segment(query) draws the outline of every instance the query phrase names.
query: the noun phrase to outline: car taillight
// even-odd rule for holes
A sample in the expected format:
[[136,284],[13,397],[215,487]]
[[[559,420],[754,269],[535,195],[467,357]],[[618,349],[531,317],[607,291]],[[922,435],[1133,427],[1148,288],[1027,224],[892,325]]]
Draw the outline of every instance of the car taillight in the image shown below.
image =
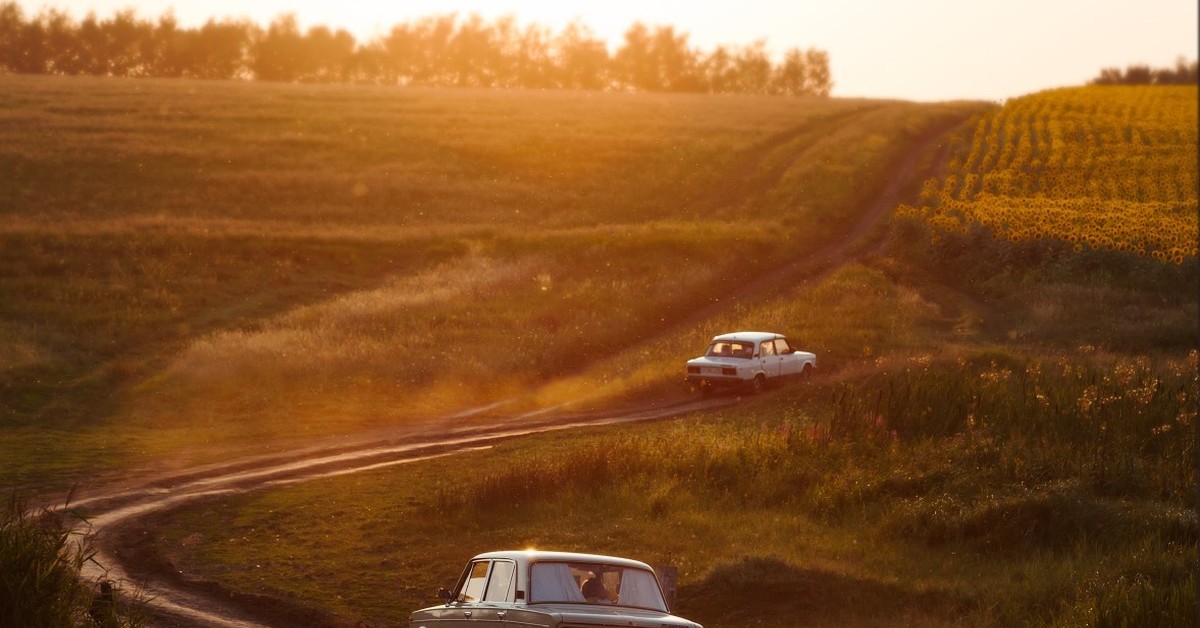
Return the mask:
[[737,374],[736,368],[728,367],[722,367],[721,371],[723,375],[732,376]]
[[692,366],[688,366],[687,368],[687,372],[690,373],[697,374],[701,372],[701,371],[700,367]]

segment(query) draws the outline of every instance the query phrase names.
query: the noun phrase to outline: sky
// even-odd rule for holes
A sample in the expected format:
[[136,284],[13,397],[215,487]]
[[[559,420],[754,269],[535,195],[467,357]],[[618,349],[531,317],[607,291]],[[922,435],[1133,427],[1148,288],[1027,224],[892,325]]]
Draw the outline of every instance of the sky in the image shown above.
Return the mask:
[[836,97],[896,98],[921,101],[969,99],[999,101],[1045,89],[1087,83],[1103,68],[1145,64],[1155,67],[1173,67],[1177,58],[1197,59],[1198,5],[1196,0],[741,0],[721,3],[685,0],[253,0],[17,0],[28,18],[47,8],[61,10],[80,20],[91,13],[102,19],[129,8],[141,19],[156,19],[170,11],[182,27],[198,27],[208,19],[245,18],[264,26],[282,14],[294,14],[302,30],[317,25],[347,29],[362,43],[387,32],[392,25],[434,15],[476,13],[488,21],[512,15],[520,26],[537,24],[558,32],[573,19],[584,23],[614,51],[631,24],[674,26],[677,33],[687,33],[689,46],[708,52],[720,45],[740,47],[762,40],[777,59],[788,49],[816,47],[829,53]]

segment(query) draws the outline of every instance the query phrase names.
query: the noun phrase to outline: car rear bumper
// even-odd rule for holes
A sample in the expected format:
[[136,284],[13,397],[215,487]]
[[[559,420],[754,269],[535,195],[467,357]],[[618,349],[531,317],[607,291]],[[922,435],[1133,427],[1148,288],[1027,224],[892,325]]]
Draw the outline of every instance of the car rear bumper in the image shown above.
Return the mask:
[[734,376],[704,375],[688,374],[686,377],[686,382],[692,385],[700,387],[706,386],[715,387],[724,387],[739,386],[747,383],[747,381]]

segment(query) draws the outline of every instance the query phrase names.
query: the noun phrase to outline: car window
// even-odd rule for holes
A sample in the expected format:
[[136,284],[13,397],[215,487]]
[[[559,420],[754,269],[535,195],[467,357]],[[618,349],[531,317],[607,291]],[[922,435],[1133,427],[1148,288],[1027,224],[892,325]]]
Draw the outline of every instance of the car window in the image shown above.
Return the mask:
[[773,341],[766,341],[761,344],[761,355],[764,357],[771,356],[775,355],[775,346]]
[[495,561],[493,565],[483,600],[489,602],[515,602],[515,563],[508,561]]
[[752,357],[753,349],[753,344],[749,343],[733,341],[719,341],[711,344],[706,355],[713,356],[744,358],[748,358]]
[[615,565],[589,563],[539,562],[532,565],[529,603],[571,603],[625,606],[666,612],[666,605],[654,574],[650,571]]
[[775,340],[776,349],[776,353],[781,355],[786,354],[791,350],[786,340],[787,339],[780,338]]
[[489,564],[489,561],[477,561],[471,565],[469,571],[457,597],[457,601],[462,602],[475,602],[480,600],[484,591]]

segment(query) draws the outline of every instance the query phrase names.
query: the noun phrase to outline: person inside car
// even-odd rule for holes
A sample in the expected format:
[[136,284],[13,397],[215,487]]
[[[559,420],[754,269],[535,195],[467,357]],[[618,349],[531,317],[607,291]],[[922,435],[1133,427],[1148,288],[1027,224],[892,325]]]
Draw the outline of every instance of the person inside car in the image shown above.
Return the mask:
[[584,580],[581,587],[581,592],[585,599],[590,603],[611,603],[611,599],[601,579],[597,574],[593,573],[590,577]]

